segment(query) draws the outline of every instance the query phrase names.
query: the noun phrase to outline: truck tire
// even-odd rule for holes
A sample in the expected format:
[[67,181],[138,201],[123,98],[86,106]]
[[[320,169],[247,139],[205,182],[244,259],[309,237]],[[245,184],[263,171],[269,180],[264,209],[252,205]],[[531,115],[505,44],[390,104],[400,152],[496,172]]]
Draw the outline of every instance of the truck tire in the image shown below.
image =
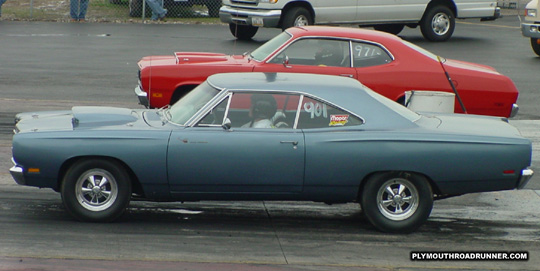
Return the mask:
[[248,25],[240,25],[232,23],[229,23],[229,28],[233,36],[240,40],[249,40],[255,35],[258,30],[258,27],[256,27]]
[[404,29],[405,25],[403,24],[385,24],[381,25],[378,25],[374,26],[375,31],[376,30],[385,32],[390,33],[396,35],[398,34]]
[[294,7],[289,10],[285,13],[283,18],[282,21],[282,30],[286,30],[288,28],[295,26],[302,26],[313,25],[314,22],[311,13],[306,9],[302,7]]
[[428,7],[428,9],[425,13],[420,23],[421,31],[423,35],[427,40],[432,41],[439,42],[448,40],[452,35],[454,31],[455,25],[455,17],[452,11],[448,7],[439,5],[437,6]]
[[540,56],[540,40],[535,38],[531,38],[531,46],[534,52],[539,56]]

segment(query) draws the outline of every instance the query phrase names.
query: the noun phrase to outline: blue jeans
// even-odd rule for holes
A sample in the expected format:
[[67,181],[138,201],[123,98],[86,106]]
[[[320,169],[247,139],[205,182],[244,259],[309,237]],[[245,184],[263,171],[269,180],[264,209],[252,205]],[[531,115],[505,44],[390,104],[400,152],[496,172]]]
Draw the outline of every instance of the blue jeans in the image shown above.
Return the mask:
[[89,0],[70,0],[70,14],[72,18],[77,20],[81,19],[85,19],[87,9]]
[[165,17],[165,16],[167,12],[162,6],[163,6],[163,0],[146,0],[147,5],[148,4],[152,11],[152,15],[151,19],[154,20],[156,20]]
[[1,6],[7,1],[5,0],[0,0],[0,17],[1,15]]

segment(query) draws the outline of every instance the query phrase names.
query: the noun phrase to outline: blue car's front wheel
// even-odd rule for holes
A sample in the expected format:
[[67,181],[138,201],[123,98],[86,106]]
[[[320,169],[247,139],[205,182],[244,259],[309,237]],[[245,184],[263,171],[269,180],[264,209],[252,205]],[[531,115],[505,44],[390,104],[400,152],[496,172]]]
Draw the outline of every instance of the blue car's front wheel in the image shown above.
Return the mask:
[[61,190],[62,199],[67,210],[70,214],[81,221],[98,222],[106,222],[114,220],[123,214],[129,203],[131,194],[131,183],[128,175],[124,168],[114,161],[103,159],[85,159],[76,163],[69,168],[64,177]]

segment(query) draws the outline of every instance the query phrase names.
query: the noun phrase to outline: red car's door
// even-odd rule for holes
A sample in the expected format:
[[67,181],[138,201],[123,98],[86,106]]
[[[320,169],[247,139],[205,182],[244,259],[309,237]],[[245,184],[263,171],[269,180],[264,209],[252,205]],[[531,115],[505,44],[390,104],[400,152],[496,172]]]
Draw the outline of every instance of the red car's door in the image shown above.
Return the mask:
[[269,60],[254,67],[254,72],[281,72],[308,73],[334,75],[356,78],[356,71],[352,66],[350,42],[346,40],[315,38],[301,38],[288,46]]

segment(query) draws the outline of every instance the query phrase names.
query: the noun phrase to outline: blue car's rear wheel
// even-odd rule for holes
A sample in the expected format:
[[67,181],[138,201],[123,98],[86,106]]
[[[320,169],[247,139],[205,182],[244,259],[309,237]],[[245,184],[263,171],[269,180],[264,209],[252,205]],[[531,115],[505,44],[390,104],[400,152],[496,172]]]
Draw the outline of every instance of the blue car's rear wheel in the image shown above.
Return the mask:
[[89,159],[80,161],[71,166],[64,177],[61,190],[62,197],[65,207],[70,214],[79,220],[93,222],[106,222],[114,220],[124,213],[129,203],[131,194],[131,183],[128,175],[124,168],[114,161],[98,159]]
[[401,172],[388,172],[372,175],[366,182],[361,195],[361,203],[363,211],[370,222],[378,229],[385,232],[405,233],[414,231],[424,223],[430,215],[433,204],[433,196],[431,188],[428,181],[424,177],[419,175]]

